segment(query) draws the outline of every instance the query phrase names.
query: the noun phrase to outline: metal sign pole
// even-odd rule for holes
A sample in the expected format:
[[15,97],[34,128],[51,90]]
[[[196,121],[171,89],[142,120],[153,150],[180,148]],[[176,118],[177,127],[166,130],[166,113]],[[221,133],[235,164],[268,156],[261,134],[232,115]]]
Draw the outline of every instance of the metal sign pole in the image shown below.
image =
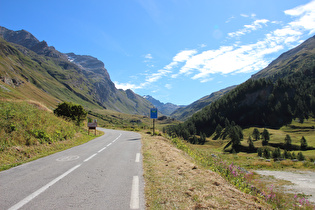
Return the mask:
[[158,116],[158,112],[157,108],[151,108],[150,111],[150,118],[153,119],[153,135],[155,135],[155,118],[156,120]]

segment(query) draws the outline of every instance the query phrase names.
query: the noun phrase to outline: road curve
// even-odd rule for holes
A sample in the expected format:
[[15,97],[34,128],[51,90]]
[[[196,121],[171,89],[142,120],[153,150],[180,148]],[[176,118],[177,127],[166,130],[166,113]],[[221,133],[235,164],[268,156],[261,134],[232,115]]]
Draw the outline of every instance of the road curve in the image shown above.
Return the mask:
[[141,138],[140,134],[132,132],[111,130],[99,128],[99,130],[104,131],[106,134],[87,143],[10,169],[0,173],[0,209],[145,209],[143,171],[141,157]]

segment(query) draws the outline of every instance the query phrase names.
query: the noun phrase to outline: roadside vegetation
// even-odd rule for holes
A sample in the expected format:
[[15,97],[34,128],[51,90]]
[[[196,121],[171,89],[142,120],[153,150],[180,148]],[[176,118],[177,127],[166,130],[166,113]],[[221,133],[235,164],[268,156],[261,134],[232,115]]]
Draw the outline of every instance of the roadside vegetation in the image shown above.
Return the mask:
[[[272,209],[314,209],[315,206],[308,201],[306,195],[302,194],[285,193],[281,186],[289,183],[287,182],[281,181],[274,179],[266,181],[266,178],[255,173],[247,171],[246,169],[241,167],[236,163],[233,162],[230,158],[213,154],[209,151],[200,150],[199,148],[192,144],[187,143],[177,138],[171,138],[171,140],[176,146],[178,148],[184,151],[198,163],[206,169],[209,169],[219,174],[238,189],[243,192],[248,194],[253,195],[263,200],[271,205]],[[247,159],[246,162],[250,162]]]
[[[231,140],[232,135],[227,135],[223,139],[224,127],[220,132],[219,136],[215,133],[209,137],[194,135],[196,143],[173,136],[166,139],[160,131],[166,126],[178,123],[172,119],[165,117],[160,117],[156,122],[156,134],[152,136],[152,119],[146,116],[131,115],[119,113],[107,110],[101,111],[88,111],[87,118],[97,119],[99,127],[130,130],[142,133],[143,142],[144,170],[144,176],[146,180],[146,193],[147,205],[148,209],[165,208],[216,208],[220,207],[233,208],[244,206],[250,209],[263,208],[297,208],[312,209],[313,207],[307,200],[307,196],[284,193],[281,186],[289,183],[274,179],[270,179],[252,172],[255,169],[290,170],[315,170],[314,162],[315,132],[315,121],[312,117],[302,123],[297,120],[279,129],[252,127],[241,130],[242,137],[239,142],[240,151],[234,153],[232,145],[225,147]],[[0,138],[1,147],[0,160],[0,171],[86,142],[94,138],[94,135],[87,136],[86,122],[79,122],[74,118],[57,117],[52,111],[40,103],[32,101],[14,101],[2,100],[0,104],[1,123]],[[259,156],[259,148],[270,148],[269,159],[263,155]],[[292,160],[293,152],[297,160],[300,152],[304,155],[304,161]],[[268,130],[268,142],[263,143],[266,139],[264,130]],[[281,154],[275,158],[274,153],[276,149]],[[290,158],[283,155],[288,153],[292,154]],[[199,144],[201,138],[203,143]]]
[[86,128],[78,126],[73,122],[65,118],[59,117],[55,115],[46,107],[38,102],[32,101],[0,101],[0,170],[4,170],[41,157],[84,143],[96,137],[94,136],[88,136]]
[[[186,139],[180,138],[173,134],[169,139],[180,149],[184,151],[198,163],[202,166],[218,173],[241,191],[254,195],[266,201],[275,209],[301,209],[313,209],[314,207],[307,199],[307,195],[301,194],[285,193],[282,186],[290,184],[290,182],[270,178],[256,174],[254,170],[260,169],[293,171],[296,170],[315,170],[315,128],[315,118],[310,118],[302,123],[299,119],[293,120],[291,124],[283,126],[279,129],[252,127],[244,129],[237,128],[233,131],[233,126],[226,128],[219,129],[211,136],[207,138],[205,142],[200,143],[201,136],[195,135],[195,142],[190,138]],[[238,152],[234,150],[232,138],[238,135],[237,146]]]
[[[271,206],[266,203],[261,197],[256,197],[237,189],[228,182],[225,178],[213,170],[208,170],[210,165],[205,165],[194,155],[195,151],[186,146],[184,142],[180,140],[173,139],[173,141],[159,135],[152,136],[151,131],[142,134],[142,148],[144,172],[146,205],[146,209],[271,209]],[[177,149],[173,144],[177,145]],[[240,180],[238,183],[242,183]]]

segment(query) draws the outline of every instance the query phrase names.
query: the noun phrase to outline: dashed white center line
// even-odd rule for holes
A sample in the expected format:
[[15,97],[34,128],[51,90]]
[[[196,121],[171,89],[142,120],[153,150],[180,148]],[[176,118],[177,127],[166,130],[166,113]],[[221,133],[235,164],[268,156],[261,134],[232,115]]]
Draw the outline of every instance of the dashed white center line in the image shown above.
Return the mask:
[[107,147],[107,146],[103,148],[98,151],[98,153],[99,153],[106,149]]
[[[63,174],[59,176],[44,186],[28,196],[10,208],[8,209],[11,210],[16,210],[20,208],[29,202],[42,193],[50,187],[69,174],[81,166],[81,164],[79,164],[69,170]],[[139,205],[139,195],[138,196],[134,195],[133,194],[139,194],[139,179],[138,176],[136,179],[134,176],[133,185],[132,189],[133,188],[134,188],[134,184],[136,188],[135,190],[133,189],[132,192],[132,199],[134,204],[132,205],[135,206]],[[105,147],[100,150],[96,153],[92,155],[83,161],[83,162],[87,162],[88,161],[104,150],[113,143],[117,140],[119,139],[122,134],[119,135],[119,136]],[[78,158],[80,157],[78,156],[77,156]],[[58,159],[57,159],[58,161],[60,160]]]
[[140,195],[139,197],[139,177],[137,176],[133,176],[132,187],[131,196],[130,205],[130,209],[139,209],[140,202],[139,199]]
[[51,186],[53,185],[60,180],[69,174],[73,171],[81,166],[81,164],[80,164],[76,166],[68,170],[68,171],[61,175],[56,178],[44,186],[28,196],[10,208],[8,209],[11,210],[16,210],[20,208],[29,202],[40,194],[42,193]]
[[118,137],[114,140],[112,141],[114,142],[120,138],[122,134],[120,133]]
[[84,160],[84,162],[86,162],[93,158],[93,157],[97,155],[97,153],[96,153],[92,155],[91,156]]

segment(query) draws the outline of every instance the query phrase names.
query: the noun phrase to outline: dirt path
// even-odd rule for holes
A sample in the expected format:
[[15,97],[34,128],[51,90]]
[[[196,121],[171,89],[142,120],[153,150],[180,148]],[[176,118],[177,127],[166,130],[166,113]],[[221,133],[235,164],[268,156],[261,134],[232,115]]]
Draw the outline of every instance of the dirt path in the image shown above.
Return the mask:
[[259,170],[255,171],[255,172],[262,175],[273,176],[278,179],[286,180],[291,182],[294,184],[292,185],[287,185],[283,186],[287,189],[288,192],[293,193],[303,193],[306,195],[312,195],[307,199],[310,201],[314,203],[315,203],[315,172],[313,171],[299,171],[295,172],[277,171]]

